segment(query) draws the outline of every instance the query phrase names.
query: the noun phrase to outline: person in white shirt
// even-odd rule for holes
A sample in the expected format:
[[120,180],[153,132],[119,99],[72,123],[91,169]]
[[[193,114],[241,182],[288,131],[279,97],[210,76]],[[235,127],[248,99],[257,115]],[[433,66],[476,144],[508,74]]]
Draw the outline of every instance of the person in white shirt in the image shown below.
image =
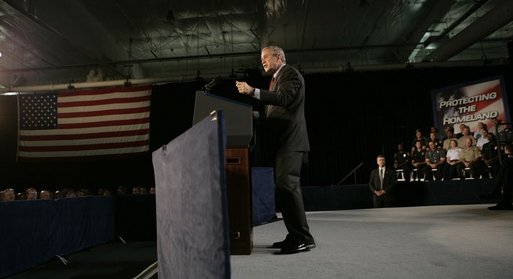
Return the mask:
[[462,149],[458,147],[458,140],[454,139],[453,138],[450,142],[450,146],[448,150],[446,156],[447,164],[446,172],[447,172],[445,177],[448,179],[459,178],[463,178],[463,174],[462,173],[458,173],[459,167],[462,163],[460,157]]

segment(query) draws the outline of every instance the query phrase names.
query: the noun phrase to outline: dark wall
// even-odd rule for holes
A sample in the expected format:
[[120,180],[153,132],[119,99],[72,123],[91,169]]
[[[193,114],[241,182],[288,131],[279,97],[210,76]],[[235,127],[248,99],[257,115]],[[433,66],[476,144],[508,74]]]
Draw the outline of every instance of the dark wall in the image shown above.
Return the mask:
[[[375,167],[375,157],[377,153],[384,153],[390,162],[397,143],[402,141],[409,145],[417,128],[427,132],[433,123],[430,90],[504,74],[511,109],[513,86],[512,66],[477,66],[469,67],[418,69],[413,68],[389,71],[331,73],[305,75],[306,85],[306,115],[311,145],[309,160],[303,171],[303,185],[334,185],[362,161],[363,165],[356,173],[356,183],[367,183],[370,170]],[[123,185],[130,186],[148,186],[154,183],[150,155],[143,157],[92,162],[58,163],[47,164],[29,163],[20,164],[15,161],[16,154],[17,104],[15,96],[0,96],[0,188],[15,186],[19,192],[30,186],[58,189],[64,187],[88,187],[94,189],[99,187]],[[151,150],[155,150],[191,127],[195,91],[205,85],[205,80],[196,82],[168,84],[155,86],[152,95],[151,124]],[[253,102],[236,93],[233,78],[221,81],[214,93],[246,102]],[[243,78],[260,87],[266,87],[269,77],[262,77],[256,70]],[[255,165],[265,164],[259,155],[262,151],[257,143],[254,154]],[[343,184],[355,184],[355,176],[350,176]]]

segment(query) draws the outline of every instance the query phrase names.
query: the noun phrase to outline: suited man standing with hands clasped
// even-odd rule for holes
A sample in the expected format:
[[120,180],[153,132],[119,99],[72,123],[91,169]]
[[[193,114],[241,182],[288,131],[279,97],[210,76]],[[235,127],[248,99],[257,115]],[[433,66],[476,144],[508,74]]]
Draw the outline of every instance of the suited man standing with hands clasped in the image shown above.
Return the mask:
[[300,182],[300,175],[304,154],[309,151],[309,143],[304,113],[305,95],[305,84],[302,76],[296,68],[286,64],[285,52],[278,46],[269,46],[262,49],[261,54],[261,61],[265,72],[273,75],[269,89],[260,89],[252,87],[245,82],[236,81],[236,86],[239,92],[254,97],[266,105],[265,112],[265,126],[271,136],[268,147],[272,153],[274,160],[275,179],[277,199],[282,209],[283,220],[288,232],[285,240],[273,243],[272,248],[279,248],[281,254],[290,254],[310,250],[316,246],[314,239],[310,232],[305,213]]
[[393,168],[387,168],[385,164],[385,159],[384,155],[377,155],[376,161],[378,166],[379,167],[371,171],[370,179],[369,184],[370,189],[373,195],[374,207],[388,207],[393,205],[393,197],[391,194],[392,189],[395,185],[396,177]]

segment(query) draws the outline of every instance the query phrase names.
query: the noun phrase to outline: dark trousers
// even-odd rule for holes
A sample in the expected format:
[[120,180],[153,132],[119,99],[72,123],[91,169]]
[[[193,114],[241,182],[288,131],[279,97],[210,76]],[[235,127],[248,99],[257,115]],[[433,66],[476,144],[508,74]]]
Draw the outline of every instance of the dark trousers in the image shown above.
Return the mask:
[[502,191],[501,200],[500,198],[499,204],[508,205],[508,206],[512,204],[513,196],[513,158],[509,157],[504,159],[503,163],[499,170],[497,180],[497,184],[494,190],[495,193],[500,193],[501,189]]
[[300,181],[300,176],[304,152],[280,152],[275,155],[275,177],[277,200],[281,208],[284,222],[288,232],[287,238],[304,241],[305,240],[313,240],[313,238],[309,231],[309,227],[306,218]]
[[394,203],[393,196],[387,193],[383,196],[377,197],[379,196],[373,195],[373,199],[374,207],[377,208],[389,207],[394,206]]

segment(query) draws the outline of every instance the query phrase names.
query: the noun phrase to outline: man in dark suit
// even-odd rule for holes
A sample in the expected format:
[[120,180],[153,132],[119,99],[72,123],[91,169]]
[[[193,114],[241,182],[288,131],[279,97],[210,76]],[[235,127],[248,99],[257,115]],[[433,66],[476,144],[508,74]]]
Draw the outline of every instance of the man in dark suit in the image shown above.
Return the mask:
[[280,47],[274,46],[262,48],[261,55],[261,61],[265,72],[273,75],[269,89],[263,89],[253,88],[245,82],[235,82],[240,93],[252,96],[266,105],[265,114],[265,123],[270,137],[268,149],[273,153],[277,199],[281,207],[284,222],[288,232],[285,240],[273,244],[272,248],[281,248],[280,253],[288,254],[311,250],[316,246],[314,239],[310,232],[305,213],[300,182],[300,176],[302,164],[305,153],[309,151],[309,142],[304,114],[305,94],[305,82],[298,70],[287,64],[284,52]]
[[387,168],[384,155],[379,154],[376,159],[376,160],[378,166],[379,167],[371,171],[370,179],[369,184],[370,189],[373,195],[374,207],[378,208],[381,207],[388,207],[393,205],[393,197],[391,193],[396,181],[396,177],[392,168]]
[[505,157],[503,158],[502,163],[497,175],[497,183],[493,190],[488,194],[482,196],[486,198],[500,197],[499,202],[494,206],[488,207],[488,209],[493,210],[513,210],[513,205],[512,203],[513,197],[513,147],[511,144],[506,144],[504,147],[504,153]]

